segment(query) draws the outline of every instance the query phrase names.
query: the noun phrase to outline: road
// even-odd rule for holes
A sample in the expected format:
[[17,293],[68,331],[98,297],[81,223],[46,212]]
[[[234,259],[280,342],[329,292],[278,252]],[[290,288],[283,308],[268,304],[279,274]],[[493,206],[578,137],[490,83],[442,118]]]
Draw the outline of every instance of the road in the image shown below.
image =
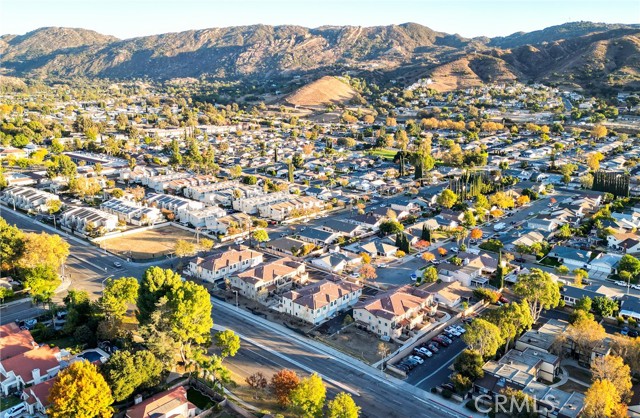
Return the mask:
[[304,341],[303,337],[290,335],[274,325],[258,320],[250,314],[213,298],[213,317],[216,327],[233,330],[238,333],[243,341],[243,347],[236,357],[227,360],[229,367],[242,376],[254,371],[250,369],[256,363],[272,373],[284,368],[289,368],[304,376],[316,370],[326,382],[330,398],[341,390],[352,394],[356,403],[362,407],[363,417],[435,417],[470,416],[445,406],[438,398],[432,400],[432,394],[418,390],[406,383],[393,378],[381,376],[381,372],[351,359],[345,360],[327,348],[321,349],[322,345],[312,345]]

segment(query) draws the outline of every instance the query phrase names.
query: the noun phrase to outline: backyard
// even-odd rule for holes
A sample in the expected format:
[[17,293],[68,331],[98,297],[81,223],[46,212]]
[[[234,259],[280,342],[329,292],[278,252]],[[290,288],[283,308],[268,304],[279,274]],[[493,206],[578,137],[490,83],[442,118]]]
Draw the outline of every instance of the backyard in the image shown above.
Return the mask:
[[389,160],[394,158],[398,151],[397,150],[389,149],[374,149],[376,150],[371,150],[369,153],[370,155],[376,157],[380,157],[384,159],[389,159]]
[[100,242],[101,247],[111,252],[119,255],[123,257],[129,257],[135,260],[142,260],[155,258],[174,253],[175,242],[180,239],[195,242],[195,233],[172,226],[167,226],[162,228],[152,229],[119,237],[104,240]]

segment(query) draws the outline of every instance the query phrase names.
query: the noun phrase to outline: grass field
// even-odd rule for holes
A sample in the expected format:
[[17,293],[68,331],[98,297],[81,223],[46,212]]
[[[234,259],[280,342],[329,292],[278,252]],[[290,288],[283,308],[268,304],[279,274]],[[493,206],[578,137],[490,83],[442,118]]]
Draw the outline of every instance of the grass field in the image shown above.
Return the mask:
[[113,253],[126,257],[130,257],[135,260],[151,259],[173,253],[176,240],[182,239],[195,242],[195,233],[172,226],[167,226],[160,228],[147,230],[141,232],[105,240],[101,242],[101,247]]
[[377,149],[369,151],[369,154],[373,156],[378,156],[385,159],[389,159],[390,160],[394,158],[398,151],[397,150],[387,149]]

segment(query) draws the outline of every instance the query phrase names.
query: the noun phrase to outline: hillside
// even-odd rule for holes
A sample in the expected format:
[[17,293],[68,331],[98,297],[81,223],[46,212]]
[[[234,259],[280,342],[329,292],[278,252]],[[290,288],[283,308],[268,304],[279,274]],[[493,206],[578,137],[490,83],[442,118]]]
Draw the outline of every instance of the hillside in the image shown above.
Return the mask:
[[260,25],[209,29],[149,36],[123,40],[82,29],[58,28],[43,28],[20,36],[6,35],[0,37],[0,75],[46,78],[93,77],[120,79],[141,78],[164,80],[177,78],[202,77],[231,80],[251,79],[262,80],[291,80],[293,74],[308,75],[314,78],[350,71],[364,77],[374,74],[378,78],[393,79],[409,82],[424,76],[433,78],[438,89],[462,88],[484,82],[517,79],[524,81],[568,81],[584,87],[633,87],[639,85],[638,66],[640,28],[636,25],[609,25],[586,22],[576,22],[527,33],[517,33],[507,37],[471,39],[435,31],[414,23],[374,27],[328,26],[312,29],[296,26],[272,26]]
[[314,107],[332,104],[346,104],[353,99],[360,95],[346,83],[341,81],[335,77],[329,76],[325,76],[304,86],[293,93],[286,98],[286,102],[294,106],[309,107]]

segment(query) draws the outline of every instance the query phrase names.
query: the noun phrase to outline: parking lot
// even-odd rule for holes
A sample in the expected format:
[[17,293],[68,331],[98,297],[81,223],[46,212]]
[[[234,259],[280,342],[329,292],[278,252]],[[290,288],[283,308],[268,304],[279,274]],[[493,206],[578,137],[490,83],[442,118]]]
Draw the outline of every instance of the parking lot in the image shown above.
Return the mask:
[[[449,375],[453,372],[449,369],[457,357],[467,346],[460,336],[453,336],[451,344],[445,347],[437,343],[437,352],[432,351],[432,357],[422,356],[423,363],[416,366],[413,369],[406,372],[408,376],[405,381],[410,384],[425,390],[429,390],[433,387],[441,385],[449,380]],[[422,345],[430,345],[431,341]]]

